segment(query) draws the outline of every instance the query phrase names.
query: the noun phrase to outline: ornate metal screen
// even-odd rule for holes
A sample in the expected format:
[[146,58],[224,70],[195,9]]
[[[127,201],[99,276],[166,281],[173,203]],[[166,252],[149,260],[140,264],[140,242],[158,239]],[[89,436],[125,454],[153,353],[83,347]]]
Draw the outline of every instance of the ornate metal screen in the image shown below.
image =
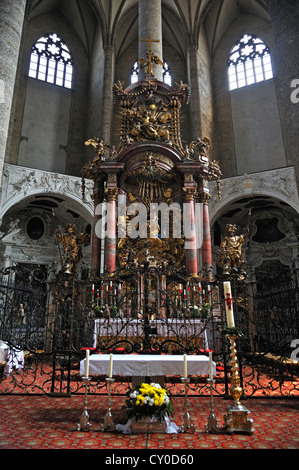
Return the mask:
[[[230,368],[228,346],[222,331],[226,323],[223,296],[222,280],[218,279],[208,284],[191,280],[188,285],[181,279],[174,277],[172,281],[178,289],[179,297],[173,299],[168,291],[158,287],[153,299],[145,292],[142,299],[137,297],[138,272],[116,291],[111,291],[109,278],[102,278],[103,289],[92,289],[92,283],[63,275],[54,277],[41,265],[20,265],[1,270],[0,299],[1,376],[0,393],[40,393],[68,395],[83,392],[79,366],[87,348],[91,348],[91,353],[112,352],[116,354],[129,353],[168,354],[207,354],[210,349],[217,364],[215,392],[218,396],[226,397],[229,389]],[[242,332],[237,345],[242,385],[245,396],[252,397],[269,395],[290,396],[298,395],[298,365],[290,359],[292,352],[292,341],[299,337],[298,318],[298,285],[291,284],[274,293],[268,292],[253,298],[251,294],[251,285],[245,282],[241,285],[233,286],[235,318],[236,324]],[[189,386],[189,394],[208,394],[206,377],[193,376]],[[91,383],[91,393],[106,393],[105,377],[94,376]],[[182,393],[179,376],[165,377],[166,384],[174,394]],[[118,393],[125,393],[132,379],[119,376],[114,389]],[[138,304],[147,302],[147,315],[141,319],[138,315]],[[162,302],[165,306],[165,314],[159,317],[155,316],[155,305]],[[157,272],[142,272],[152,283],[157,281]]]

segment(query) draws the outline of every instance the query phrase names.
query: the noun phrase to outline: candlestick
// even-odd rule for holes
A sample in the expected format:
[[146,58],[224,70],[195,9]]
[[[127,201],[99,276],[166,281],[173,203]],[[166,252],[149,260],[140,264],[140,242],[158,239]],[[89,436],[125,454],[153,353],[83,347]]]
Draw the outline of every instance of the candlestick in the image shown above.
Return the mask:
[[90,378],[86,376],[85,375],[82,379],[84,383],[85,388],[84,405],[83,411],[81,416],[80,421],[77,425],[77,430],[80,431],[80,430],[85,431],[90,431],[91,427],[91,425],[89,421],[89,415],[87,405],[87,396]]
[[215,380],[210,378],[209,380],[208,378],[208,382],[210,386],[210,413],[208,419],[208,423],[206,426],[206,432],[209,433],[219,433],[220,431],[214,411],[213,398],[213,385],[215,382]]
[[248,418],[249,410],[244,406],[240,403],[240,399],[243,392],[242,388],[240,384],[240,379],[238,371],[239,370],[237,358],[236,345],[235,340],[236,342],[237,335],[228,335],[230,343],[230,353],[231,361],[230,359],[231,371],[231,384],[230,393],[234,400],[233,406],[228,408],[228,413],[224,417],[225,422],[226,424],[227,432],[231,433],[234,432],[246,432],[250,434],[254,432],[253,424],[253,420]]
[[184,373],[184,377],[188,378],[187,377],[188,375],[187,372],[187,357],[185,353],[184,356],[184,365],[183,369]]
[[89,377],[89,361],[90,351],[88,348],[86,351],[86,357],[85,372],[85,377]]
[[105,431],[107,430],[114,431],[116,427],[114,423],[112,414],[111,409],[112,402],[111,399],[111,386],[115,379],[110,377],[108,378],[107,376],[106,380],[108,391],[108,406],[106,414],[104,418],[104,422],[101,424],[100,431]]
[[188,431],[189,428],[192,433],[196,432],[195,431],[195,427],[193,423],[191,418],[191,414],[189,412],[189,403],[187,395],[187,388],[189,381],[190,383],[190,378],[186,377],[181,377],[181,380],[184,385],[185,389],[185,401],[184,399],[185,412],[183,418],[183,424],[179,427],[179,432],[183,433]]
[[110,354],[109,370],[109,378],[113,377],[112,376],[113,362],[113,354]]
[[223,283],[224,289],[225,303],[227,319],[227,325],[230,329],[231,328],[235,327],[233,309],[232,302],[231,285],[229,281],[227,281]]
[[210,350],[209,355],[209,377],[212,381],[213,379],[213,368],[212,357],[212,353]]

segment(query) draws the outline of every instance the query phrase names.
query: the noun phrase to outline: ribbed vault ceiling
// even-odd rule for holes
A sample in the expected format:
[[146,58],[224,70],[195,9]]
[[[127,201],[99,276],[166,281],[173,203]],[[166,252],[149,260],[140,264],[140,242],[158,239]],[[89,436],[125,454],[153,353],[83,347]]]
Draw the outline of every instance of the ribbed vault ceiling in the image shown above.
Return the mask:
[[[162,0],[163,26],[163,38],[175,47],[180,54],[184,54],[186,45],[190,44],[197,45],[200,32],[204,29],[212,56],[219,41],[231,23],[241,14],[249,14],[269,19],[267,11],[266,0]],[[101,30],[103,44],[114,44],[116,48],[116,54],[120,55],[136,38],[138,31],[138,0],[32,0],[29,9],[29,18],[48,13],[59,11],[69,22],[75,30],[86,48],[87,54],[91,50],[95,31],[98,26]]]

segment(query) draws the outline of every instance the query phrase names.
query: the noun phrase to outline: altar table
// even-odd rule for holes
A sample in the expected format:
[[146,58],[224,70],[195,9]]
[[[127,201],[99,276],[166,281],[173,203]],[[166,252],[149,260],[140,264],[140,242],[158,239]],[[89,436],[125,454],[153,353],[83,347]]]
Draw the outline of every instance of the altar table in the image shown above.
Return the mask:
[[[184,359],[184,355],[145,355],[147,354],[117,355],[113,354],[113,375],[128,376],[136,377],[137,376],[148,377],[172,375],[176,375],[183,376]],[[209,375],[209,357],[202,355],[187,355],[187,371],[188,375]],[[89,359],[89,375],[108,375],[109,371],[110,354],[92,354]],[[80,374],[85,375],[85,366],[86,358],[80,362]],[[213,361],[213,375],[216,375],[216,365]]]
[[[177,319],[169,319],[167,320],[150,320],[148,325],[152,328],[157,328],[157,336],[164,338],[172,338],[177,336],[194,335],[202,339],[202,348],[209,349],[207,333],[203,323],[200,319],[193,319],[187,322],[184,322]],[[126,338],[144,336],[143,323],[139,320],[135,319],[131,320],[111,319],[109,325],[106,319],[100,318],[101,319],[96,319],[94,324],[93,347],[97,347],[98,336],[106,337],[111,336],[128,337]]]

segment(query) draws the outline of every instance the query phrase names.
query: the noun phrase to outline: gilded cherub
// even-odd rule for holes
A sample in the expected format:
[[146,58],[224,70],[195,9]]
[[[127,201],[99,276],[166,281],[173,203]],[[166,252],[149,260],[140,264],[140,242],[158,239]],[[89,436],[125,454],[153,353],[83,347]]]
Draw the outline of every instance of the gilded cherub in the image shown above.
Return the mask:
[[92,161],[103,160],[104,158],[105,146],[103,140],[98,139],[100,138],[96,138],[94,139],[90,139],[85,142],[86,147],[87,146],[92,145],[96,150],[96,156],[94,160]]

